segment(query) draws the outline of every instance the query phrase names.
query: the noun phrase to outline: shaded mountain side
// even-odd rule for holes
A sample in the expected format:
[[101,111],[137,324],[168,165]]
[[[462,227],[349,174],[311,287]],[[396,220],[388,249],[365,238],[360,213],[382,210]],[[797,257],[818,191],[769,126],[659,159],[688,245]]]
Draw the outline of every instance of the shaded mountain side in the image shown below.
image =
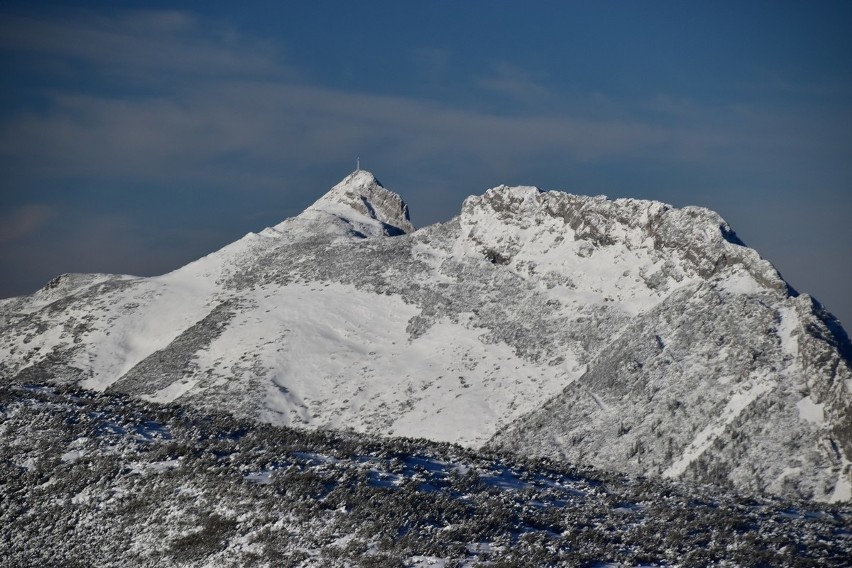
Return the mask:
[[[731,295],[706,283],[679,291],[651,311],[633,320],[590,366],[588,372],[547,403],[495,434],[488,447],[514,449],[636,473],[646,473],[818,499],[836,499],[848,484],[850,432],[848,386],[849,366],[832,344],[817,338],[829,332],[807,296],[798,297],[786,312],[775,309],[759,296]],[[823,377],[815,374],[813,361],[826,358]],[[806,331],[791,321],[809,317],[808,324],[819,329]],[[780,338],[772,331],[795,324]],[[752,333],[756,327],[766,333]],[[799,342],[794,352],[791,342]]]

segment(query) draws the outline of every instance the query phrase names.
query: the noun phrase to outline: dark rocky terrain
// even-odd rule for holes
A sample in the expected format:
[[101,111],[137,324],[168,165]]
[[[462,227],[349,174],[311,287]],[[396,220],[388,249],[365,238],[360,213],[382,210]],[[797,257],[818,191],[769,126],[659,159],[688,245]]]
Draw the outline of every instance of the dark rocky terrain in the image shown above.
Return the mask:
[[414,439],[387,439],[342,432],[293,430],[177,406],[152,405],[121,395],[35,385],[0,388],[0,566],[598,566],[602,565],[689,566],[845,566],[852,557],[852,507],[743,495],[717,488],[615,474],[544,459],[531,459]]

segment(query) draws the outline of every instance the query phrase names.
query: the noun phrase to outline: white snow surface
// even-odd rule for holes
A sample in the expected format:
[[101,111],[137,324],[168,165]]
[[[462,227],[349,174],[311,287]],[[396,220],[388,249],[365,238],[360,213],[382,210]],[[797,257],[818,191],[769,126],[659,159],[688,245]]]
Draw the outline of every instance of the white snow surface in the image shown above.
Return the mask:
[[824,405],[816,403],[808,396],[800,400],[797,404],[800,419],[819,425],[824,424]]
[[827,500],[829,502],[849,502],[852,498],[852,481],[850,480],[852,467],[852,463],[848,459],[844,459],[841,469],[839,473],[832,493]]
[[197,352],[195,373],[180,382],[171,384],[147,399],[157,402],[169,402],[183,396],[199,396],[206,387],[226,384],[239,368],[263,382],[264,393],[256,417],[277,424],[321,426],[376,431],[385,434],[425,437],[471,445],[483,444],[502,424],[542,403],[578,374],[570,363],[542,369],[517,356],[507,345],[485,345],[479,338],[482,332],[459,323],[440,322],[419,338],[406,340],[406,322],[417,313],[416,307],[404,303],[400,297],[371,295],[349,285],[299,283],[284,287],[259,288],[248,295],[252,307],[241,311],[226,330],[205,349]]

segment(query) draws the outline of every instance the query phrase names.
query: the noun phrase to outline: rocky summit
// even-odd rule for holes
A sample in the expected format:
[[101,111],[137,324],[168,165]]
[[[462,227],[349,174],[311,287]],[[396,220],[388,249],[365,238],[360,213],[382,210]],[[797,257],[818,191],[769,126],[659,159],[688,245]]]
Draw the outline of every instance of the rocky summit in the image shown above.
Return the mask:
[[852,347],[839,322],[808,295],[797,293],[713,211],[696,207],[675,208],[659,202],[579,196],[529,187],[496,187],[466,200],[454,220],[414,230],[405,202],[365,170],[351,174],[299,215],[244,238],[166,275],[146,278],[103,274],[65,274],[31,296],[0,300],[0,375],[7,386],[41,384],[126,394],[148,402],[180,404],[274,425],[346,430],[393,437],[415,437],[600,467],[611,470],[729,486],[735,489],[824,501],[850,501],[852,490]]

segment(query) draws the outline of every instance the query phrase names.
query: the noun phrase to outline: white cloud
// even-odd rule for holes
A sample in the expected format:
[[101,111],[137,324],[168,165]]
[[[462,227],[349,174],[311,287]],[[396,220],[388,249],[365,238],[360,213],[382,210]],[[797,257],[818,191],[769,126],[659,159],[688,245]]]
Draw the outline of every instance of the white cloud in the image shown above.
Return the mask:
[[61,19],[18,15],[5,15],[0,21],[0,48],[20,54],[36,54],[64,61],[74,61],[100,66],[111,73],[143,80],[159,80],[159,75],[178,72],[194,77],[201,75],[236,75],[240,76],[285,74],[291,71],[281,61],[282,54],[277,46],[271,42],[246,37],[231,30],[200,23],[193,14],[179,11],[133,10],[104,13],[82,12]]

